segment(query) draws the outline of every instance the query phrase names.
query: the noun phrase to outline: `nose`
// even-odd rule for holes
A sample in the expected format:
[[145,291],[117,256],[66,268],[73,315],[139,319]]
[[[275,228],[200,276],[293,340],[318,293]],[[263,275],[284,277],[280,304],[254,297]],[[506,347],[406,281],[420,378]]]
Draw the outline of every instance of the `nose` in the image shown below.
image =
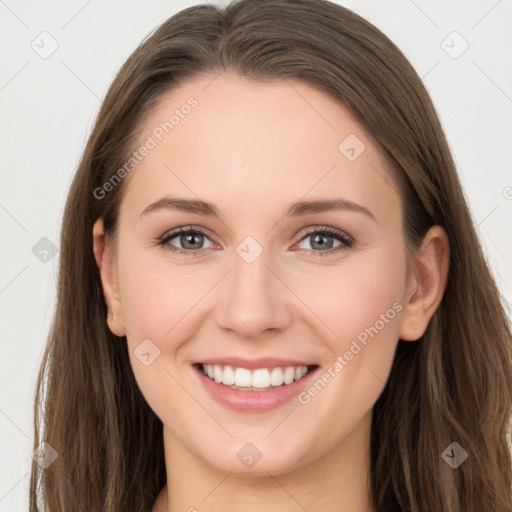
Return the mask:
[[286,329],[290,325],[292,318],[292,293],[287,287],[279,273],[268,251],[264,251],[253,261],[246,259],[235,252],[233,256],[233,267],[224,280],[219,292],[222,296],[216,311],[216,320],[219,327],[234,334],[243,339],[255,340]]

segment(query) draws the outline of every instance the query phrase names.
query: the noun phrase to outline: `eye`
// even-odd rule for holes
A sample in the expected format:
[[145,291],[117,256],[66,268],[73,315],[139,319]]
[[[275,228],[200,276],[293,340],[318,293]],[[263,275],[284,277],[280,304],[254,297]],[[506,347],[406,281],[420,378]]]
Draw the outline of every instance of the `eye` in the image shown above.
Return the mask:
[[[311,238],[311,241],[306,245],[310,246],[302,249],[312,253],[313,256],[322,256],[336,253],[342,250],[349,248],[354,244],[354,240],[348,235],[342,231],[334,228],[326,227],[314,230],[309,232],[298,242],[299,244]],[[340,242],[336,247],[334,245],[333,239]]]
[[[203,230],[190,226],[186,226],[167,233],[158,240],[157,244],[175,253],[185,256],[200,256],[209,248],[214,247],[208,235]],[[348,248],[354,244],[354,240],[348,235],[342,231],[334,228],[327,227],[323,227],[312,231],[307,232],[298,243],[299,244],[310,238],[309,247],[299,249],[310,253],[314,256],[322,256],[335,253]],[[338,240],[339,244],[335,247],[333,240]],[[207,240],[209,244],[205,248],[203,245]],[[175,243],[179,244],[177,247]]]
[[[195,256],[205,253],[206,249],[212,246],[210,241],[210,245],[206,247],[201,247],[205,240],[210,240],[205,232],[196,228],[190,227],[183,227],[166,234],[159,240],[158,244],[173,252],[188,256],[192,255]],[[177,247],[171,243],[175,238],[180,246]]]

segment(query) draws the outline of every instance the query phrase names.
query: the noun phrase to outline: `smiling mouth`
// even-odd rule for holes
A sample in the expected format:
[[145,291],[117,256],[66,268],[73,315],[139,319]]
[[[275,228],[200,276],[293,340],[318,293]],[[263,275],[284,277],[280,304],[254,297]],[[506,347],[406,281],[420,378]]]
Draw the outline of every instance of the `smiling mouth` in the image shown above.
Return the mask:
[[246,368],[227,365],[207,364],[199,363],[194,366],[211,380],[217,383],[236,390],[247,391],[266,391],[287,386],[303,378],[312,371],[319,367],[317,365],[289,366],[266,368],[260,368],[252,370]]

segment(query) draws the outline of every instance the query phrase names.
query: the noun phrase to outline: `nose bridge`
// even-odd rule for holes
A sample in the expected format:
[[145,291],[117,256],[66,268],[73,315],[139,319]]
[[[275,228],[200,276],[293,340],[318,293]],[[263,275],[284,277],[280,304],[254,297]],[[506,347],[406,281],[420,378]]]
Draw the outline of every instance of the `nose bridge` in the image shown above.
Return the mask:
[[271,292],[274,285],[270,284],[272,274],[267,267],[272,264],[269,250],[263,248],[263,246],[252,237],[248,237],[236,247],[233,262],[233,269],[231,286],[233,294],[238,296],[239,300],[247,300],[247,298],[252,298],[262,302],[264,298],[266,303],[272,296]]
[[288,300],[283,285],[280,281],[268,267],[272,268],[273,262],[271,251],[267,249],[252,236],[247,236],[235,249],[232,263],[233,269],[223,289],[222,312],[220,319],[221,326],[237,332],[244,337],[254,337],[269,329],[283,329],[290,320]]

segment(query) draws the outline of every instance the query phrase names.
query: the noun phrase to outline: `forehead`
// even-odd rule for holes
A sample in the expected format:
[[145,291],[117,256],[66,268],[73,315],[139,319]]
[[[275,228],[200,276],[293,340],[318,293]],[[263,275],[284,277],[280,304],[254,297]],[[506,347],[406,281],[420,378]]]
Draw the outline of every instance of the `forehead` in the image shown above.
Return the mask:
[[308,84],[290,80],[256,81],[226,73],[192,79],[166,94],[143,122],[136,149],[143,146],[150,147],[129,177],[125,197],[142,209],[144,205],[167,193],[204,199],[226,209],[242,205],[256,214],[261,213],[262,203],[269,208],[303,198],[310,199],[342,196],[387,212],[396,207],[399,197],[390,172],[379,148],[341,102]]

